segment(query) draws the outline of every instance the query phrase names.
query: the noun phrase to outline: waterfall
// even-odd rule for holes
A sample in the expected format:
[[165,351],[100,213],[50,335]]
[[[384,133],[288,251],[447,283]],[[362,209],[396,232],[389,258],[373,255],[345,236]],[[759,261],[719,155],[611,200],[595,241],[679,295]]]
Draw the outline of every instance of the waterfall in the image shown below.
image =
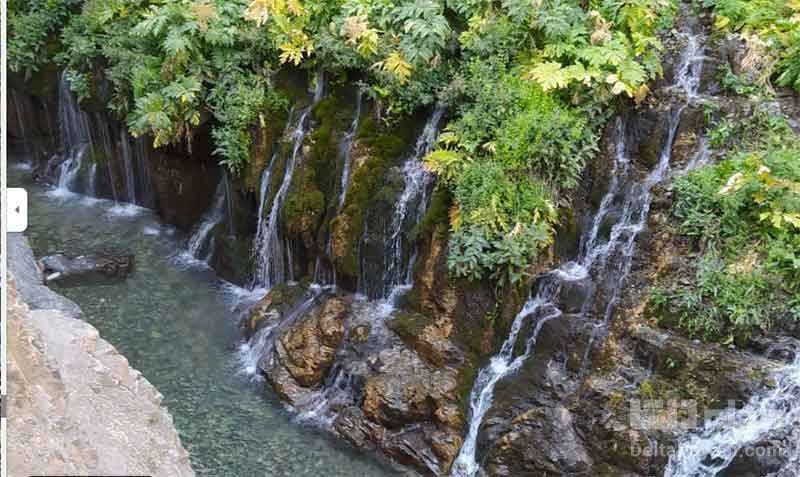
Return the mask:
[[124,201],[135,204],[136,202],[136,184],[134,175],[133,160],[133,149],[131,145],[131,141],[124,137],[120,140],[120,151],[123,181],[125,192]]
[[204,215],[200,223],[197,227],[194,233],[190,238],[187,245],[188,253],[195,259],[204,260],[207,264],[212,257],[214,252],[212,231],[224,218],[226,210],[226,181],[224,175],[217,187],[210,209]]
[[[556,304],[562,285],[591,277],[608,291],[601,325],[605,325],[610,318],[621,288],[630,270],[637,236],[645,226],[652,199],[653,187],[668,177],[672,151],[682,112],[697,96],[703,59],[704,39],[702,33],[684,32],[687,44],[676,73],[675,86],[682,91],[681,102],[668,113],[667,134],[655,167],[643,180],[628,187],[630,158],[625,141],[626,133],[625,121],[618,119],[615,126],[615,160],[608,189],[590,225],[581,239],[581,247],[577,259],[545,274],[537,284],[536,291],[512,322],[511,330],[500,350],[478,374],[470,395],[470,418],[466,437],[452,468],[452,475],[458,477],[474,476],[480,468],[476,460],[476,448],[478,433],[484,417],[491,407],[495,385],[500,380],[518,370],[533,351],[539,333],[544,323],[562,315]],[[513,355],[520,329],[530,316],[534,318],[535,326],[526,343],[524,352],[517,357]],[[607,239],[600,236],[601,227],[610,219],[615,220]],[[594,295],[583,304],[583,313],[587,312],[594,301]],[[621,199],[621,213],[615,215],[611,213]]]
[[[264,213],[270,189],[272,170],[279,156],[280,149],[277,147],[271,157],[269,162],[262,172],[260,179],[258,219],[256,230],[256,236],[254,240],[254,254],[257,256],[263,245],[264,238],[264,234],[267,228]],[[287,121],[281,137],[286,137],[291,126],[294,112],[294,106],[289,110]]]
[[343,167],[340,184],[340,191],[337,206],[337,213],[340,212],[345,202],[349,183],[352,165],[352,149],[357,132],[362,110],[362,99],[363,93],[361,89],[357,90],[356,104],[356,110],[350,128],[344,137],[339,147],[339,152],[343,162]]
[[124,195],[120,198],[127,203],[149,207],[153,206],[153,194],[151,188],[152,183],[146,144],[144,138],[134,139],[122,128],[120,132],[119,145],[120,163],[124,190]]
[[[63,152],[62,156],[53,159],[51,164],[58,164],[56,170],[56,193],[79,192],[95,196],[97,191],[98,164],[96,156],[90,165],[83,163],[88,154],[94,152],[101,153],[105,160],[104,172],[111,187],[111,194],[114,200],[152,208],[155,204],[148,150],[145,138],[133,139],[123,126],[116,133],[102,114],[97,113],[93,116],[81,110],[78,102],[70,89],[69,79],[64,71],[60,78],[58,88],[58,119],[59,139]],[[119,184],[115,177],[115,165],[119,167]]]
[[352,403],[352,398],[356,393],[354,389],[354,375],[347,371],[346,366],[336,362],[327,377],[321,389],[313,394],[308,402],[304,404],[297,416],[297,421],[313,423],[328,429],[336,418],[336,413],[330,411],[341,405],[346,405]]
[[[352,148],[356,137],[362,109],[362,101],[363,91],[358,89],[356,99],[356,109],[349,129],[342,139],[339,145],[338,151],[342,161],[342,172],[340,182],[340,190],[335,211],[337,215],[341,212],[345,202],[352,168]],[[322,285],[335,285],[335,269],[330,265],[331,249],[332,245],[331,241],[330,228],[329,228],[326,235],[324,248],[325,258],[318,256],[316,260],[313,282]]]
[[226,206],[226,210],[225,212],[228,219],[227,221],[228,227],[228,234],[231,236],[236,236],[236,231],[234,225],[234,215],[233,211],[234,203],[234,199],[232,191],[230,178],[226,169],[223,169],[223,173],[222,180],[224,184],[224,202]]
[[419,222],[427,209],[433,177],[424,167],[422,160],[434,147],[437,136],[439,124],[444,113],[444,107],[438,104],[424,126],[417,140],[413,154],[404,162],[402,169],[404,188],[394,207],[391,223],[384,244],[384,271],[379,281],[369,280],[365,277],[360,277],[359,292],[367,296],[384,298],[389,306],[393,305],[396,299],[411,288],[415,252],[406,241],[405,232],[411,227]]
[[85,155],[92,150],[92,143],[89,116],[80,109],[78,102],[70,89],[69,81],[65,71],[60,78],[58,86],[58,116],[59,138],[64,151],[62,161],[58,167],[57,191],[62,193],[76,190],[79,175]]
[[242,373],[251,377],[257,377],[260,363],[265,359],[270,359],[275,336],[277,336],[297,319],[306,315],[317,303],[322,294],[319,289],[312,288],[306,295],[303,300],[298,302],[292,309],[284,313],[279,321],[260,328],[247,342],[242,343],[238,351],[238,359]]
[[[312,103],[300,112],[292,135],[293,145],[291,154],[287,160],[281,185],[275,195],[268,218],[265,223],[259,215],[259,228],[257,232],[255,248],[256,269],[253,282],[253,288],[259,287],[270,288],[275,285],[287,281],[287,276],[291,279],[292,267],[286,264],[291,261],[291,255],[280,232],[280,213],[291,183],[294,171],[306,134],[308,116],[321,99],[324,91],[324,77],[320,69],[317,75],[316,87]],[[262,176],[262,182],[261,186],[262,198],[260,208],[264,208],[264,202],[268,186],[264,182],[270,180],[272,163]]]
[[749,446],[757,445],[771,436],[785,436],[793,446],[782,470],[775,475],[797,475],[800,470],[800,389],[800,354],[793,363],[778,372],[775,378],[777,384],[773,389],[754,397],[740,409],[730,408],[724,411],[713,420],[706,422],[703,428],[680,439],[675,453],[671,455],[665,473],[665,477],[712,477],[727,468],[740,451]]
[[[21,136],[24,153],[28,155],[30,151],[29,150],[30,145],[28,135],[25,126],[24,108],[21,107],[16,93],[12,90],[8,92],[8,93],[12,100],[14,105],[17,123]],[[26,161],[30,159],[26,157]]]

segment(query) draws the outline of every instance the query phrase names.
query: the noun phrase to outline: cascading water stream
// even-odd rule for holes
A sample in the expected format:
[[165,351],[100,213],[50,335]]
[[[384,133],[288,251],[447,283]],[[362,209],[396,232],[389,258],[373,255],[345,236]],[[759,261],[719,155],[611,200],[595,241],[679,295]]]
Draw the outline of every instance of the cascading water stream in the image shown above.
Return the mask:
[[337,212],[341,211],[344,205],[348,189],[352,165],[352,150],[357,132],[362,110],[362,102],[363,90],[358,89],[356,99],[356,109],[353,120],[348,131],[341,142],[339,151],[343,161],[343,169],[340,184],[340,191],[337,206]]
[[124,190],[125,188],[125,201],[129,203],[136,204],[136,183],[134,175],[133,158],[134,154],[131,142],[128,138],[122,137],[120,143],[120,151]]
[[9,91],[9,95],[12,100],[15,110],[15,115],[17,120],[17,124],[21,137],[23,149],[26,155],[29,153],[29,140],[26,127],[25,126],[25,115],[24,110],[21,106],[18,99],[17,95],[13,91]]
[[117,133],[112,133],[112,128],[101,114],[97,113],[93,116],[83,111],[71,90],[66,73],[61,74],[58,89],[58,118],[59,138],[63,152],[62,156],[53,158],[60,161],[57,166],[56,193],[77,192],[95,196],[97,187],[98,163],[84,164],[87,154],[93,152],[105,158],[105,170],[114,200],[147,207],[154,207],[154,197],[150,167],[145,138],[133,139],[124,127],[120,128]]
[[195,259],[201,260],[207,263],[211,258],[213,254],[213,236],[211,233],[218,224],[225,218],[227,198],[225,178],[223,177],[217,187],[212,203],[211,207],[204,215],[200,223],[194,233],[188,241],[187,246],[188,253]]
[[89,118],[87,114],[81,110],[77,101],[70,88],[70,84],[65,71],[60,78],[58,88],[58,116],[59,138],[64,151],[64,156],[58,168],[57,191],[62,192],[74,191],[75,189],[84,157],[92,148],[92,142]]
[[394,207],[391,224],[385,240],[384,255],[385,265],[381,279],[375,283],[360,276],[359,292],[370,297],[383,298],[389,308],[393,306],[396,299],[411,288],[415,250],[410,250],[405,242],[404,232],[420,221],[428,206],[430,189],[434,178],[424,167],[422,160],[432,149],[436,141],[440,122],[445,110],[443,106],[437,105],[424,127],[416,143],[414,152],[402,165],[404,188]]
[[[253,288],[263,287],[268,289],[291,278],[292,271],[291,262],[291,255],[280,232],[280,213],[291,183],[295,167],[306,135],[307,119],[312,110],[322,98],[324,90],[324,77],[320,71],[317,78],[316,88],[312,103],[302,111],[298,117],[292,136],[293,142],[292,152],[287,161],[282,182],[273,200],[268,220],[264,222],[259,214],[259,228],[256,238],[255,249],[256,269],[253,282]],[[262,176],[262,183],[261,187],[262,197],[260,208],[264,208],[264,202],[268,187],[264,182],[270,180],[272,163]]]
[[[280,149],[277,149],[272,155],[268,164],[261,174],[260,183],[259,197],[258,220],[256,230],[256,236],[254,240],[254,254],[257,254],[263,248],[264,235],[267,228],[264,213],[270,189],[272,169],[279,156]],[[290,129],[294,112],[294,106],[289,110],[287,121],[281,137],[285,137]]]
[[[636,238],[645,225],[651,204],[653,187],[668,177],[672,150],[682,111],[697,97],[703,58],[704,38],[701,32],[685,32],[686,46],[676,73],[675,86],[682,91],[682,102],[672,108],[668,116],[667,136],[662,148],[658,163],[643,181],[626,188],[630,175],[630,159],[625,142],[625,121],[618,119],[615,129],[615,161],[608,189],[592,221],[581,240],[579,257],[542,276],[533,295],[512,322],[511,330],[501,349],[479,373],[470,395],[470,418],[466,437],[452,468],[452,475],[456,477],[474,476],[480,468],[476,460],[477,437],[484,417],[491,407],[495,385],[502,379],[518,370],[533,351],[541,328],[547,322],[563,314],[557,307],[557,298],[563,284],[592,277],[596,283],[604,282],[608,291],[601,326],[608,321],[618,298],[619,291],[630,270]],[[521,355],[514,357],[513,353],[522,326],[529,317],[538,318]],[[600,233],[602,225],[610,219],[615,220],[607,239],[603,240]],[[623,193],[621,214],[612,215],[614,204],[618,199]],[[583,305],[584,313],[588,311],[595,297],[590,296]],[[614,267],[613,273],[607,273],[610,266]]]
[[259,376],[258,371],[260,363],[265,359],[272,359],[271,354],[275,336],[292,324],[295,320],[306,315],[317,303],[322,294],[319,289],[311,289],[302,300],[283,316],[279,322],[271,324],[260,329],[246,342],[240,345],[238,356],[241,371],[246,375],[254,378]]
[[[343,163],[340,184],[340,190],[335,211],[337,216],[341,211],[345,202],[351,174],[352,164],[352,150],[361,116],[363,91],[358,89],[356,99],[356,109],[349,129],[340,142],[338,151]],[[313,282],[324,286],[336,284],[335,269],[330,265],[331,249],[332,245],[331,241],[330,228],[326,235],[324,248],[325,258],[318,256],[316,260]]]
[[800,392],[800,354],[794,362],[777,373],[775,380],[777,384],[773,389],[754,397],[740,409],[727,409],[713,420],[706,422],[703,428],[680,439],[676,452],[672,454],[665,471],[665,477],[712,477],[727,468],[737,455],[748,446],[758,445],[771,436],[779,436],[786,440],[793,447],[785,457],[785,465],[775,476],[800,476]]

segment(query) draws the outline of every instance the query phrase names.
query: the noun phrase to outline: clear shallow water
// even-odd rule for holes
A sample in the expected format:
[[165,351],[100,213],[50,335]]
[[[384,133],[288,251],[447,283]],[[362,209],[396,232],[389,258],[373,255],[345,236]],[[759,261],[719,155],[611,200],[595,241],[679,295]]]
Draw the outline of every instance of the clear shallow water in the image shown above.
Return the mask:
[[240,374],[236,354],[240,339],[236,330],[237,318],[231,307],[240,299],[235,290],[218,281],[209,270],[187,261],[173,230],[159,224],[148,210],[132,206],[115,206],[112,202],[75,195],[54,194],[31,182],[30,172],[9,163],[9,184],[28,188],[30,200],[28,236],[37,257],[56,252],[78,254],[107,249],[133,252],[136,260],[135,272],[125,281],[110,284],[55,288],[80,305],[87,320],[99,329],[102,336],[116,346],[129,360],[162,394],[198,475],[224,476],[385,476],[398,474],[370,457],[358,454],[315,429],[296,423],[273,394],[260,383],[254,383]]

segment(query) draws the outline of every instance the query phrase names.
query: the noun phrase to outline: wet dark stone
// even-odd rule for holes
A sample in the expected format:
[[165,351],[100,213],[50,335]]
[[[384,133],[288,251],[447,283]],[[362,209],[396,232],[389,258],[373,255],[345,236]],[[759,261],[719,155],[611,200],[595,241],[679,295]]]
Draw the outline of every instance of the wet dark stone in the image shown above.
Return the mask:
[[787,446],[785,441],[777,440],[765,440],[744,448],[739,452],[728,467],[719,473],[719,477],[758,477],[770,475],[780,471],[785,461],[785,455],[787,455]]
[[46,282],[57,282],[67,285],[73,285],[104,281],[110,279],[125,279],[134,269],[134,256],[130,254],[113,255],[109,254],[101,254],[81,256],[70,258],[62,254],[57,254],[44,257],[39,261]]
[[596,286],[592,280],[588,277],[580,280],[564,282],[561,287],[559,299],[559,308],[565,313],[580,313],[584,305],[594,294]]

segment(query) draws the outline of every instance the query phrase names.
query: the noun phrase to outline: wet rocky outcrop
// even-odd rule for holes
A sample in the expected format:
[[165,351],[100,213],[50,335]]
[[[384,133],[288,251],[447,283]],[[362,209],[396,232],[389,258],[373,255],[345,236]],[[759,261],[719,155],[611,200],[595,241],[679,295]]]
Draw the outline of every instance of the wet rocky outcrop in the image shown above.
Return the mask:
[[40,259],[39,263],[46,282],[58,282],[64,284],[79,284],[97,282],[109,279],[124,279],[134,270],[134,256],[130,254],[119,254],[101,253],[103,254],[84,255],[73,257],[68,257],[63,254],[48,255]]
[[350,310],[350,303],[343,297],[332,297],[300,320],[275,341],[273,355],[268,361],[264,371],[273,388],[281,398],[293,405],[299,405],[304,397],[304,390],[318,388],[328,374],[334,362],[335,355],[343,341],[345,329],[344,323]]

